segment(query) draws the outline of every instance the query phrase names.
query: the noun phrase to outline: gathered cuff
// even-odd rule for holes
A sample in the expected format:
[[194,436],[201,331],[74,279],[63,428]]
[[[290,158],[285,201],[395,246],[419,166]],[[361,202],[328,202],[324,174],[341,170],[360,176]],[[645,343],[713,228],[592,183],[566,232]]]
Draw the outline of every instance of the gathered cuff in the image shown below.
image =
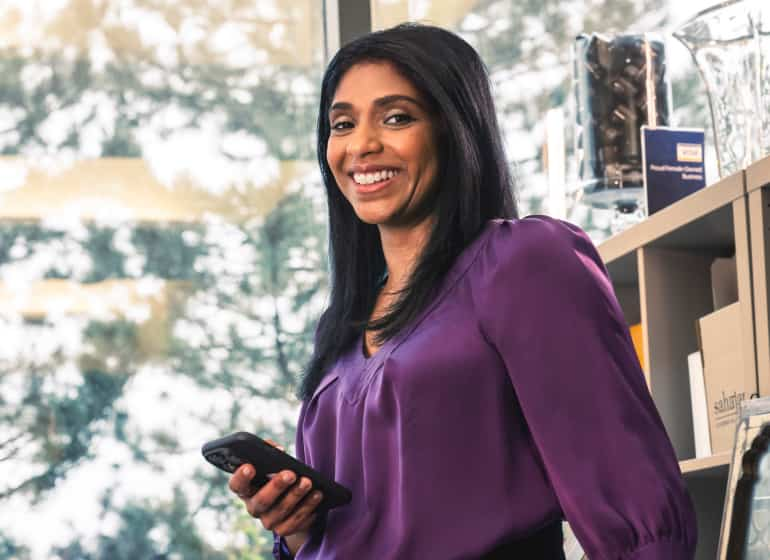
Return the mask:
[[293,560],[294,556],[292,555],[284,538],[274,533],[273,558],[276,560]]
[[684,541],[668,539],[660,539],[645,544],[633,551],[623,556],[623,560],[691,560],[695,557],[693,547]]

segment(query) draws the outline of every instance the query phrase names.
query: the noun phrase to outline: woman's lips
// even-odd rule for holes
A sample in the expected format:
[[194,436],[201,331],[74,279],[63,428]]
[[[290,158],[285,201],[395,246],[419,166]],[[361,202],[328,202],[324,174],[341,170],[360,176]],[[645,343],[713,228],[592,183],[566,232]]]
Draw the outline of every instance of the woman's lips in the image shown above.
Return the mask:
[[387,187],[390,183],[400,175],[399,173],[389,178],[374,183],[368,184],[358,184],[351,176],[351,180],[355,187],[357,193],[362,194],[367,194],[371,193],[376,192]]

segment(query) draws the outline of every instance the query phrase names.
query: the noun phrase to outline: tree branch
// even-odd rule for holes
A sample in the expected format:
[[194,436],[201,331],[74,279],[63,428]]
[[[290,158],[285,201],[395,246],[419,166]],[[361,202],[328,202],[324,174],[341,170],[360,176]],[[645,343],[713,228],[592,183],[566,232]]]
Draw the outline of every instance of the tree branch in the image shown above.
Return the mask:
[[26,435],[28,435],[28,434],[24,432],[20,432],[20,433],[4,441],[0,442],[0,450],[17,441],[22,438]]

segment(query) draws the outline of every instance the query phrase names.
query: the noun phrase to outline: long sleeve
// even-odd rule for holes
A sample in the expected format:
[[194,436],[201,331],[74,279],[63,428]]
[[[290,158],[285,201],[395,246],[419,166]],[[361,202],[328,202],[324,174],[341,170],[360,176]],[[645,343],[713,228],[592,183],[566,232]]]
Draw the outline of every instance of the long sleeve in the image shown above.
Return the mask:
[[646,386],[628,331],[603,264],[588,236],[572,224],[540,215],[516,221],[501,221],[480,256],[483,269],[475,304],[482,333],[496,350],[507,371],[539,457],[565,516],[590,559],[676,560],[693,558],[697,531],[692,504],[684,486],[672,446]]
[[284,539],[276,534],[274,532],[274,543],[272,553],[274,560],[292,560],[293,558]]

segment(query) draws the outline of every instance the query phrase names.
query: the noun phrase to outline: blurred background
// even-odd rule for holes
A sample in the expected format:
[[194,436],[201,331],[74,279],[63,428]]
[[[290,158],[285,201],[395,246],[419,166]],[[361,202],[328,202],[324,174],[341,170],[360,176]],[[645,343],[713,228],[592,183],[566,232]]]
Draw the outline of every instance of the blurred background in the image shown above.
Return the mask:
[[[340,41],[340,19],[348,0],[0,0],[0,559],[268,559],[273,540],[227,491],[226,478],[200,458],[202,442],[235,430],[252,431],[292,448],[298,403],[293,390],[310,352],[314,324],[327,299],[326,206],[313,150],[319,84],[326,61]],[[478,49],[489,68],[511,165],[517,173],[521,214],[547,213],[578,223],[598,243],[608,236],[610,211],[591,209],[572,196],[571,48],[580,32],[669,31],[712,1],[698,5],[670,0],[371,0],[369,29],[381,29],[409,19],[429,22],[458,32]],[[685,47],[667,40],[675,125],[708,129],[707,99]],[[547,132],[556,126],[564,130],[566,194],[554,200],[546,170]],[[718,179],[712,161],[708,182]]]

